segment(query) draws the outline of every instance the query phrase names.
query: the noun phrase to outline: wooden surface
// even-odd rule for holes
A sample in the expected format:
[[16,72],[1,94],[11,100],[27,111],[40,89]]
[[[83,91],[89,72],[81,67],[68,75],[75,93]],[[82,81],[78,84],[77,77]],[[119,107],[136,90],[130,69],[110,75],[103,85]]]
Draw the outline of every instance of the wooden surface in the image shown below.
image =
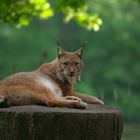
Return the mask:
[[1,108],[0,111],[0,120],[1,124],[0,129],[0,140],[120,140],[121,138],[123,124],[121,112],[117,110],[107,106],[101,105],[88,105],[88,107],[87,108],[82,110],[78,109],[60,108],[54,108],[42,106],[33,105],[31,106],[21,106],[6,108]]

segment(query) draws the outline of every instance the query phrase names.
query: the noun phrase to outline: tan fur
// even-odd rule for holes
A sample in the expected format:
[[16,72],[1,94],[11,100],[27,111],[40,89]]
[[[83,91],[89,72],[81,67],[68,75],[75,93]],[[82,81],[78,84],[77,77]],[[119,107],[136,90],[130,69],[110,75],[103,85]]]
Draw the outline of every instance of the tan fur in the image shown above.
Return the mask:
[[83,48],[80,48],[78,51],[74,52],[66,52],[64,51],[60,48],[58,48],[58,58],[51,62],[46,64],[44,64],[36,70],[31,72],[26,72],[18,73],[14,75],[8,77],[0,81],[0,103],[7,101],[11,106],[18,105],[39,104],[43,104],[49,106],[65,107],[76,108],[84,108],[86,107],[86,103],[99,104],[103,104],[103,102],[95,97],[91,96],[86,96],[82,94],[75,92],[74,93],[73,87],[77,80],[79,80],[83,65],[82,58]]

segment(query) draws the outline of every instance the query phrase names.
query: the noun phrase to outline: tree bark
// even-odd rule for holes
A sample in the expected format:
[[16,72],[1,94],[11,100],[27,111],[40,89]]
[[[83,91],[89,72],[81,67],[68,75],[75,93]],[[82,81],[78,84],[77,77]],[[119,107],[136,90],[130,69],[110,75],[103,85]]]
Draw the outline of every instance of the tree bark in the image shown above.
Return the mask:
[[13,107],[2,109],[0,109],[0,140],[120,140],[121,138],[123,124],[121,112],[117,110],[107,106],[101,105],[88,105],[88,107],[87,108],[82,110],[78,109],[60,108],[56,108],[41,106],[33,105],[31,106],[21,106]]

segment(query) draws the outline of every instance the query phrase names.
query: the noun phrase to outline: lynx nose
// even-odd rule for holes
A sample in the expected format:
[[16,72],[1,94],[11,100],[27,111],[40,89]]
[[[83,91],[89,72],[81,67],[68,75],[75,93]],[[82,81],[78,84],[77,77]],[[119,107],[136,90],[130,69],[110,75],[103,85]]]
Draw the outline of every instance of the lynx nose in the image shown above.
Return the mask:
[[70,71],[69,76],[74,76],[74,71]]

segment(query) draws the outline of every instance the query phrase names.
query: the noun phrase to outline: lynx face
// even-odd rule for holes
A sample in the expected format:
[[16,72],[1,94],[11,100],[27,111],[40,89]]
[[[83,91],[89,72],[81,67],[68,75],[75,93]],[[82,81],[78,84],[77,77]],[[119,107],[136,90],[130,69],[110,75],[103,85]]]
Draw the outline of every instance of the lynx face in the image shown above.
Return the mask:
[[58,63],[59,61],[58,71],[57,75],[60,80],[64,82],[74,83],[78,80],[80,80],[81,71],[83,66],[83,63],[81,57],[82,59],[82,54],[83,50],[82,48],[75,52],[66,52],[62,50],[59,47],[58,49]]

